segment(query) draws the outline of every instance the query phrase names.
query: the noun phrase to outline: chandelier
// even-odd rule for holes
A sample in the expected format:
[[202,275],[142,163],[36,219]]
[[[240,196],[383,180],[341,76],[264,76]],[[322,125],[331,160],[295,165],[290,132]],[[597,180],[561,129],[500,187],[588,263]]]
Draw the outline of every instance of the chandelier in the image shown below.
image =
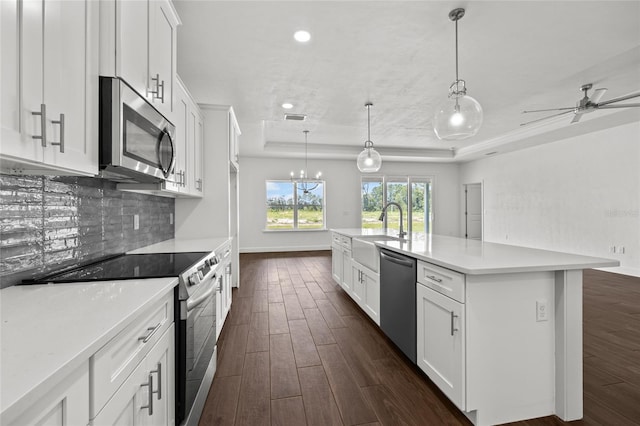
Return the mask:
[[300,170],[299,177],[295,178],[295,174],[292,170],[290,174],[291,181],[297,184],[297,188],[302,190],[304,194],[308,194],[319,186],[320,182],[318,182],[322,175],[321,171],[316,174],[314,179],[309,179],[307,175],[308,163],[308,130],[304,130],[303,132],[305,136],[305,165],[304,169]]

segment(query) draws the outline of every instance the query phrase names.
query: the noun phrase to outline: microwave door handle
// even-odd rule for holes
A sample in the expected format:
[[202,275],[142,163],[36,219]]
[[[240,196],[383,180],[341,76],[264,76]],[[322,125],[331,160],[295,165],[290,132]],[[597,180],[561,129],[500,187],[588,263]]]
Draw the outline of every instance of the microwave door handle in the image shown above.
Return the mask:
[[[162,171],[166,177],[171,173],[174,167],[175,163],[175,152],[173,142],[169,132],[165,130],[163,130],[160,137],[158,141],[158,162]],[[162,161],[161,146],[166,137],[167,141],[168,139],[169,146],[171,150],[171,157],[169,165],[165,166]]]

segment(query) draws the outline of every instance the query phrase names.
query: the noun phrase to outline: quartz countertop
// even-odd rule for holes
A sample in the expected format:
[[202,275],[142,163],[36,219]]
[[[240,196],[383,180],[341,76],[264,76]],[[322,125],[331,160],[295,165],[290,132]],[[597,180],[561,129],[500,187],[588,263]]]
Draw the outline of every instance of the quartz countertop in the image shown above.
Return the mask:
[[375,241],[376,246],[463,273],[473,275],[565,270],[618,266],[620,262],[616,260],[538,249],[431,234],[424,234],[422,239],[402,241]]
[[221,237],[217,238],[187,239],[176,238],[167,240],[128,252],[128,253],[133,254],[160,253],[194,252],[205,251],[213,251],[218,249],[230,240],[230,238]]
[[0,325],[1,343],[0,376],[0,418],[12,418],[34,403],[77,368],[119,332],[148,305],[157,301],[171,291],[178,281],[177,277],[148,279],[59,284],[14,286],[0,290],[1,321]]

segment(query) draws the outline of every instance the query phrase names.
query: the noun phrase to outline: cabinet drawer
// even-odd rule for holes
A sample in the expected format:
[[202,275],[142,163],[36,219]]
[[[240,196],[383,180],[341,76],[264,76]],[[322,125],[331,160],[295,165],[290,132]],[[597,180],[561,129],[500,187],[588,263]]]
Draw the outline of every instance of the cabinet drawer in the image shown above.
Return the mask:
[[417,271],[417,281],[422,284],[442,294],[460,302],[465,304],[465,275],[424,261],[419,261]]
[[346,236],[341,236],[341,242],[342,246],[350,250],[351,248],[351,238]]
[[164,333],[173,323],[173,290],[168,295],[148,309],[144,313],[137,317],[122,331],[97,352],[93,357],[91,365],[92,379],[91,388],[94,396],[92,416],[98,413],[106,403],[132,372]]
[[332,243],[337,245],[341,245],[342,243],[342,237],[340,234],[334,233],[332,235]]

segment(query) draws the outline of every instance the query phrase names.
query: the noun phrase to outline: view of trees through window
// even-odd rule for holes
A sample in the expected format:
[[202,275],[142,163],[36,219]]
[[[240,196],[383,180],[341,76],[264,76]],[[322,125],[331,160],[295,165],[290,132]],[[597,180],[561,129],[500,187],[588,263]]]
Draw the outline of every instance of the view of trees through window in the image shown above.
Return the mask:
[[399,210],[394,206],[390,206],[387,210],[386,221],[379,221],[383,206],[389,202],[396,202],[401,206],[404,214],[403,221],[404,229],[408,232],[432,232],[432,184],[430,178],[405,177],[401,178],[387,177],[379,177],[371,178],[367,177],[362,179],[361,194],[362,203],[361,224],[363,228],[381,229],[385,228],[399,230]]
[[324,214],[324,181],[312,181],[301,183],[286,181],[266,181],[266,200],[267,208],[266,229],[272,230],[317,229],[324,229],[325,225]]

